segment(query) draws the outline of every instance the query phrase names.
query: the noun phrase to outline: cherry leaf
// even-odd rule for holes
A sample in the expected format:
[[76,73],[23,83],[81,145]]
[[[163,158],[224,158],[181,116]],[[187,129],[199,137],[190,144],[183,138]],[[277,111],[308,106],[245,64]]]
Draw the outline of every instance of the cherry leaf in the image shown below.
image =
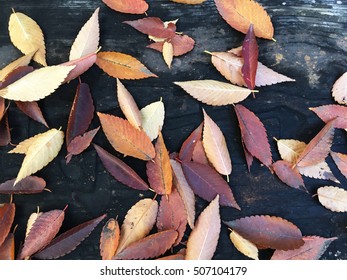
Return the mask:
[[14,203],[5,203],[7,204],[2,204],[0,208],[0,246],[2,245],[9,233],[15,216],[15,210],[16,208]]
[[149,7],[145,0],[102,0],[107,6],[114,10],[122,13],[137,14],[141,14],[145,13],[148,9]]
[[120,230],[118,222],[112,218],[107,221],[102,230],[100,240],[100,254],[102,258],[102,260],[111,260],[112,258],[115,254],[118,247],[120,236]]
[[17,184],[14,187],[14,183],[16,179],[9,180],[1,184],[0,185],[0,193],[3,194],[30,194],[39,193],[43,191],[46,186],[46,183],[44,179],[34,176],[28,176],[22,180]]
[[319,201],[323,206],[332,211],[337,212],[347,212],[347,191],[341,188],[332,186],[324,186],[326,187],[322,187],[318,188],[317,192]]
[[307,191],[305,187],[304,182],[299,172],[296,168],[292,168],[292,164],[289,162],[282,160],[280,160],[271,165],[274,171],[281,181],[288,185],[289,186],[296,189],[303,190]]
[[334,123],[334,127],[336,128],[347,129],[347,108],[346,106],[336,105],[323,105],[325,106],[321,106],[314,108],[308,108],[312,111],[321,119],[326,123],[330,121],[335,120]]
[[188,137],[183,143],[180,150],[179,155],[179,159],[183,161],[191,161],[194,149],[194,148],[198,140],[201,140],[202,135],[203,123],[201,123]]

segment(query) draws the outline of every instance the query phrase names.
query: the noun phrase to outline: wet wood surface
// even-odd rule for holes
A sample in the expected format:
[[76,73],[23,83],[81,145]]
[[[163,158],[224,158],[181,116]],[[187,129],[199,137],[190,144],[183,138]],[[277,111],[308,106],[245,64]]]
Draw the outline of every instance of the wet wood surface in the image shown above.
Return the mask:
[[[292,189],[282,183],[256,160],[249,174],[245,163],[237,120],[232,106],[212,107],[198,102],[172,83],[176,81],[207,79],[226,81],[214,68],[204,51],[224,51],[242,44],[244,35],[230,27],[219,15],[213,1],[209,0],[203,4],[194,6],[177,4],[166,0],[148,0],[149,5],[148,16],[155,16],[165,20],[179,19],[176,29],[196,39],[196,46],[191,53],[174,59],[171,71],[165,64],[160,53],[145,47],[149,44],[148,38],[122,22],[141,18],[145,15],[121,14],[106,7],[101,0],[76,0],[8,1],[0,0],[0,68],[22,55],[10,42],[7,27],[12,8],[33,18],[41,27],[45,36],[48,64],[53,65],[67,61],[71,45],[81,27],[96,8],[100,7],[101,45],[103,51],[117,51],[129,54],[137,58],[159,77],[135,81],[123,81],[140,108],[161,98],[165,105],[166,114],[163,135],[170,152],[178,151],[183,141],[203,119],[202,107],[220,127],[225,135],[233,164],[233,169],[229,183],[243,211],[222,207],[221,212],[222,220],[230,220],[251,215],[273,215],[282,217],[296,224],[304,235],[318,235],[324,237],[339,237],[329,247],[321,259],[347,259],[347,214],[332,212],[320,205],[315,194],[318,187],[332,185],[347,189],[347,181],[336,168],[331,158],[326,160],[341,184],[304,177],[309,194]],[[274,160],[280,159],[274,138],[283,139],[295,139],[307,142],[323,127],[323,123],[307,108],[336,103],[331,96],[332,84],[347,70],[347,4],[340,0],[310,1],[260,0],[271,16],[275,31],[276,42],[259,39],[260,61],[267,66],[296,80],[295,82],[262,87],[254,100],[251,96],[242,103],[259,117],[266,127]],[[15,236],[17,248],[23,240],[27,218],[39,207],[41,211],[61,209],[68,205],[62,230],[68,229],[80,223],[106,213],[122,222],[128,209],[142,197],[153,197],[153,193],[133,190],[114,180],[104,168],[92,147],[72,159],[69,165],[65,164],[66,146],[64,145],[57,158],[37,174],[45,179],[50,192],[32,195],[17,195],[13,198],[17,208],[15,222],[18,226]],[[96,111],[122,116],[116,97],[115,79],[102,72],[96,65],[80,78],[90,85]],[[78,81],[75,80],[62,86],[53,94],[39,103],[50,127],[66,129],[68,117]],[[45,127],[29,119],[12,104],[9,110],[9,121],[14,144],[34,135],[46,131]],[[24,156],[7,153],[12,146],[0,147],[0,182],[16,177]],[[101,224],[75,251],[63,258],[67,259],[101,259],[98,250]],[[234,248],[228,237],[229,230],[223,225],[214,259],[247,259]],[[346,131],[336,130],[332,151],[347,153]],[[145,163],[126,157],[124,160],[146,180]],[[107,141],[103,133],[99,131],[94,142],[119,157]],[[259,258],[270,259],[272,250],[262,250]],[[208,203],[197,198],[198,214]],[[0,203],[9,201],[9,196],[0,195]],[[100,123],[95,116],[91,128],[97,127]]]

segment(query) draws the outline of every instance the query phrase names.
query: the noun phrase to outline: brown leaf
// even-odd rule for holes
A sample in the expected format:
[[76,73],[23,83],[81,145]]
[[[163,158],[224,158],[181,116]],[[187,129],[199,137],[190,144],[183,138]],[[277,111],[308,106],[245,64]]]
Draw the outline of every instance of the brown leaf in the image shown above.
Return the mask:
[[112,77],[122,79],[140,79],[152,77],[158,77],[149,70],[139,61],[135,58],[129,55],[117,52],[98,52],[97,57],[96,64],[105,72]]
[[281,250],[276,250],[272,256],[270,260],[318,260],[323,254],[332,242],[337,239],[337,237],[327,238],[316,236],[304,236],[303,239],[305,243],[300,247],[298,249],[285,251]]
[[111,144],[115,150],[127,156],[131,156],[143,160],[149,161],[155,157],[155,150],[152,143],[150,139],[144,131],[136,129],[127,121],[118,117],[98,112],[97,114],[101,122],[102,128],[108,140]]
[[196,144],[193,151],[192,160],[193,161],[197,163],[208,165],[210,164],[206,155],[205,150],[203,144],[204,143],[200,140],[199,139],[196,143]]
[[28,176],[22,180],[17,184],[14,186],[15,179],[9,180],[1,184],[0,185],[0,193],[3,194],[30,194],[39,193],[43,191],[46,186],[46,183],[44,179],[34,176]]
[[146,171],[149,183],[152,189],[157,193],[163,195],[170,195],[172,188],[172,172],[169,155],[166,147],[164,141],[163,137],[161,133],[159,133],[159,136],[155,145],[155,156],[153,160],[147,162],[146,167]]
[[30,62],[32,58],[36,51],[34,51],[17,59],[13,61],[2,69],[0,71],[0,81],[3,81],[6,76],[14,70],[19,67],[23,66],[27,66]]
[[231,221],[223,222],[228,226],[239,233],[243,237],[255,244],[259,248],[267,248],[283,250],[292,250],[298,248],[304,244],[300,230],[295,225],[288,221],[279,217],[271,216],[251,216]]
[[336,128],[347,129],[347,108],[346,106],[336,105],[323,105],[325,106],[321,106],[313,108],[308,108],[312,111],[321,119],[326,123],[335,119],[334,126]]
[[115,179],[128,186],[135,189],[142,190],[148,190],[148,186],[134,170],[122,161],[116,157],[115,157],[97,145],[93,144],[95,149],[103,164],[106,169]]
[[102,260],[111,260],[112,258],[115,254],[119,243],[120,235],[120,230],[119,226],[118,221],[112,218],[110,218],[106,223],[103,228],[101,233],[100,242],[100,254],[102,258]]
[[5,114],[0,121],[0,146],[4,146],[8,145],[11,141],[10,128],[9,129],[8,119],[8,115],[6,112]]
[[324,186],[326,187],[322,187],[318,188],[317,192],[319,201],[323,206],[332,211],[337,212],[347,212],[347,191],[341,188],[332,186]]
[[253,23],[254,25],[254,31],[256,36],[267,39],[273,39],[274,29],[271,20],[269,16],[262,6],[258,3],[252,0],[215,0],[216,7],[223,18],[228,24],[237,30],[245,34],[246,34],[250,24]]
[[196,222],[195,226],[190,235],[187,242],[187,249],[185,259],[188,260],[211,260],[216,250],[221,228],[221,223],[219,209],[219,196],[218,194],[204,210],[200,215]]
[[25,114],[34,120],[42,124],[48,128],[49,128],[47,123],[37,102],[34,101],[30,102],[25,102],[17,101],[15,102],[18,108]]
[[99,217],[80,224],[61,234],[55,238],[46,246],[44,248],[33,256],[40,259],[56,259],[61,257],[75,250],[78,245],[86,238],[87,238],[94,229],[106,216],[105,214]]
[[267,136],[266,130],[263,124],[257,116],[252,112],[242,105],[239,104],[235,106],[235,110],[238,120],[241,132],[242,140],[248,152],[262,162],[265,166],[269,167],[272,163],[272,158],[271,151]]
[[53,239],[59,231],[65,216],[65,212],[62,210],[52,210],[47,212],[43,213],[36,219],[29,232],[25,239],[23,247],[21,251],[18,256],[18,259],[24,259],[31,256],[49,244]]
[[148,9],[149,7],[145,0],[102,0],[107,6],[116,11],[123,13],[137,14],[141,14],[145,13]]
[[242,53],[244,60],[243,67],[242,65],[241,72],[244,80],[248,88],[252,90],[255,88],[255,83],[258,64],[258,52],[259,54],[258,46],[254,32],[253,24],[251,23],[249,27],[248,31],[244,39],[242,47]]
[[291,187],[297,189],[307,191],[305,187],[304,182],[299,172],[296,168],[292,168],[292,164],[289,162],[282,160],[280,160],[271,165],[274,171],[281,181]]
[[[180,56],[185,54],[191,51],[194,47],[195,43],[194,39],[190,37],[187,35],[179,35],[177,34],[169,40],[173,47],[173,56]],[[155,50],[159,52],[163,52],[163,50],[164,42],[154,42],[146,47]]]
[[179,155],[179,159],[183,161],[191,161],[194,149],[194,148],[198,140],[201,140],[202,135],[203,123],[201,123],[188,137],[183,143],[180,150]]
[[167,230],[161,232],[150,235],[138,241],[133,243],[116,255],[113,259],[118,260],[141,259],[155,258],[165,253],[169,249],[170,249],[177,238],[178,234],[175,230]]
[[2,245],[9,233],[12,226],[13,220],[14,222],[15,212],[16,208],[14,203],[6,203],[1,205],[0,210],[0,246]]
[[0,88],[5,88],[11,84],[22,78],[28,74],[34,71],[34,68],[31,66],[22,66],[18,67],[6,75],[6,76],[3,80],[1,85]]
[[218,193],[220,197],[219,201],[222,206],[226,206],[233,207],[240,210],[240,208],[235,199],[228,183],[222,178],[220,174],[215,171],[211,166],[205,165],[193,162],[182,162],[182,168],[185,176],[190,186],[193,190],[195,194],[208,201],[212,201]]
[[329,121],[323,128],[308,144],[304,150],[297,159],[294,165],[301,167],[311,166],[321,162],[325,160],[330,151],[334,135],[334,121]]
[[331,155],[336,165],[344,177],[345,176],[347,179],[347,155],[345,154],[333,152],[330,152]]
[[0,247],[0,260],[14,260],[15,258],[15,242],[13,233],[9,233],[4,241]]
[[338,78],[334,84],[332,90],[332,96],[334,97],[335,101],[339,103],[340,104],[347,105],[347,82],[347,72],[345,72],[342,76]]

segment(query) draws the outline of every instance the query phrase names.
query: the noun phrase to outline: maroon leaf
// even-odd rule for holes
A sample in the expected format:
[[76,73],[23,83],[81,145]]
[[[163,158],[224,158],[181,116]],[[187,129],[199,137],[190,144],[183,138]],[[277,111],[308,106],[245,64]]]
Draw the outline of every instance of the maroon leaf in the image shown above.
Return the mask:
[[7,204],[3,204],[0,208],[0,246],[2,245],[9,233],[13,222],[14,221],[15,211],[15,204],[11,203],[5,203]]
[[97,145],[93,144],[95,149],[103,164],[106,169],[115,179],[128,186],[134,189],[141,190],[148,190],[148,186],[139,176],[132,168],[119,159],[113,156],[109,153]]
[[8,114],[6,113],[2,118],[0,121],[0,146],[4,146],[8,145],[11,141],[11,137],[10,132],[8,121]]
[[258,47],[253,27],[253,24],[250,24],[248,31],[244,39],[242,47],[242,54],[244,59],[244,63],[241,69],[242,75],[246,84],[249,89],[253,90],[255,87],[255,83],[256,75],[258,64]]
[[203,123],[201,123],[188,137],[183,143],[180,150],[179,155],[179,159],[183,161],[190,161],[192,158],[193,153],[195,145],[198,140],[201,140],[202,135]]
[[272,167],[274,171],[281,181],[288,185],[288,186],[301,190],[307,191],[305,187],[304,182],[301,175],[297,169],[296,168],[292,168],[292,164],[289,162],[283,160],[279,160],[272,165]]
[[[173,55],[176,56],[180,56],[189,52],[194,48],[195,42],[192,38],[186,35],[177,35],[176,33],[176,35],[169,40],[168,40],[173,46],[174,51]],[[149,48],[156,50],[160,52],[163,52],[163,48],[164,42],[156,42],[146,46]]]
[[67,147],[68,155],[66,156],[67,160],[66,163],[68,164],[70,161],[73,155],[77,155],[81,153],[90,146],[90,144],[100,128],[100,126],[97,128],[87,132],[80,136],[75,137],[70,143]]
[[86,238],[87,238],[94,229],[106,216],[106,213],[104,215],[89,221],[83,223],[69,230],[58,236],[54,239],[43,249],[39,252],[33,256],[40,259],[56,259],[70,253]]
[[347,108],[346,106],[336,105],[326,105],[322,106],[313,108],[308,108],[312,111],[321,119],[326,123],[335,119],[334,126],[336,128],[347,129]]
[[330,152],[331,155],[336,165],[342,174],[347,178],[347,155],[345,154],[333,152]]
[[80,83],[77,88],[75,98],[71,110],[68,122],[68,125],[66,133],[66,142],[68,146],[73,139],[78,136],[83,134],[88,128],[93,118],[94,114],[94,109],[93,100],[90,91],[89,86],[85,83]]
[[0,121],[1,121],[3,117],[6,112],[5,103],[5,98],[4,100],[1,96],[0,99]]
[[26,75],[34,71],[34,68],[30,66],[20,66],[8,74],[2,82],[0,89],[6,87],[20,79]]
[[242,140],[246,148],[250,154],[260,160],[265,166],[269,167],[272,162],[272,158],[270,146],[268,140],[266,131],[264,126],[257,116],[252,112],[242,105],[239,104],[235,106],[235,111],[238,119],[241,132]]
[[176,188],[173,188],[171,194],[167,196],[162,196],[160,204],[158,211],[157,224],[156,224],[159,232],[171,229],[178,231],[178,236],[175,242],[174,246],[178,245],[182,239],[186,229],[187,221],[187,215],[183,201],[181,197]]
[[0,260],[14,260],[15,258],[15,250],[14,235],[13,233],[9,233],[1,246],[0,244]]
[[38,193],[42,192],[45,187],[46,187],[46,183],[44,179],[34,176],[29,176],[18,182],[14,187],[14,183],[16,179],[9,180],[1,184],[0,185],[0,193],[3,194],[31,194]]
[[159,256],[165,253],[168,249],[172,247],[177,238],[178,234],[175,230],[168,230],[164,231],[150,235],[142,239],[131,244],[114,257],[113,259],[117,260],[138,259],[143,259],[154,258]]
[[242,140],[242,146],[244,151],[247,167],[249,172],[250,172],[251,166],[253,162],[254,157],[252,155],[247,149],[245,146],[244,142]]
[[33,101],[34,102],[27,102],[15,101],[16,104],[19,109],[25,114],[32,119],[42,124],[48,128],[48,125],[37,102]]
[[295,225],[288,221],[279,217],[262,215],[260,216],[252,216],[225,222],[224,223],[230,227],[246,239],[254,243],[259,248],[263,249],[267,248],[283,250],[291,250],[296,249],[303,245],[304,243],[301,232]]
[[207,165],[209,164],[209,162],[206,155],[203,144],[202,140],[198,140],[194,148],[193,153],[192,160],[195,162]]
[[182,168],[185,176],[189,184],[193,190],[195,194],[208,201],[212,201],[218,193],[220,196],[220,205],[233,207],[239,210],[241,209],[235,200],[232,192],[227,182],[222,178],[220,174],[215,171],[212,167],[198,163],[192,162],[182,162]]
[[21,251],[18,256],[18,259],[24,259],[29,257],[48,245],[53,239],[59,231],[61,226],[64,219],[65,213],[63,210],[52,210],[47,212],[43,213],[36,219],[31,228],[28,234],[25,239],[23,247]]

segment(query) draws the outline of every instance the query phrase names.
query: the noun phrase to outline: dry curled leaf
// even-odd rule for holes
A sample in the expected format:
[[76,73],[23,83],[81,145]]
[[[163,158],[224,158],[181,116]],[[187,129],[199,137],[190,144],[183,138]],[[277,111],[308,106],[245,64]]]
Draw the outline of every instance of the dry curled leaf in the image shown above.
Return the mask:
[[332,186],[324,186],[326,187],[322,187],[318,188],[317,192],[319,201],[323,206],[332,211],[337,212],[347,212],[347,191],[341,188]]
[[157,138],[159,132],[162,128],[164,123],[165,113],[164,103],[160,100],[161,101],[154,102],[146,106],[140,110],[141,115],[142,119],[142,127],[143,129],[151,140],[152,141]]
[[120,230],[119,226],[118,221],[112,218],[110,218],[106,223],[103,228],[101,232],[100,241],[100,254],[102,258],[102,260],[111,260],[112,258],[115,254],[118,247],[120,236]]
[[342,76],[337,79],[333,86],[332,91],[332,96],[334,97],[335,101],[339,103],[340,104],[347,105],[347,72],[345,72]]
[[0,246],[2,245],[9,233],[13,223],[15,215],[15,210],[16,208],[14,203],[7,203],[0,205]]
[[137,14],[141,14],[145,13],[148,9],[149,7],[146,1],[144,0],[102,0],[107,6],[114,10],[122,13]]
[[234,230],[232,230],[229,236],[231,241],[234,245],[238,251],[239,251],[246,256],[252,259],[258,260],[258,249],[253,243],[248,240],[244,238],[235,231]]

